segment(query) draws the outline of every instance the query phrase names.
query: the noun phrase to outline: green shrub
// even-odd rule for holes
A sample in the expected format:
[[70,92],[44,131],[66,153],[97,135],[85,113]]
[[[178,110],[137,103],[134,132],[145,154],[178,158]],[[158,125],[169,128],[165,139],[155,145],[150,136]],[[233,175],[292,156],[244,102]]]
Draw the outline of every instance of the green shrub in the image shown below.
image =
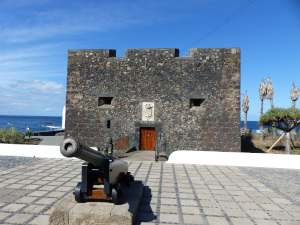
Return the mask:
[[17,130],[16,128],[12,126],[11,128],[7,130],[6,128],[1,128],[0,133],[0,138],[1,142],[6,143],[14,144],[23,143],[25,140],[25,136],[22,132]]
[[0,142],[4,142],[4,137],[7,132],[6,128],[4,127],[5,128],[1,128],[0,131]]

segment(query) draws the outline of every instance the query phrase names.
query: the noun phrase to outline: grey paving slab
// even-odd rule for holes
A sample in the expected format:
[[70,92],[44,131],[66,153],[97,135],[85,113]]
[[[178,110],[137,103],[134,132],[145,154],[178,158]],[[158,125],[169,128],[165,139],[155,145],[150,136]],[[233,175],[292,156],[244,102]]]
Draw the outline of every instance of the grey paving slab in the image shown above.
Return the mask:
[[[72,191],[71,187],[66,186],[67,184],[77,178],[80,173],[80,167],[81,163],[79,160],[59,159],[47,159],[23,157],[14,157],[0,156],[1,165],[0,176],[1,177],[0,184],[0,224],[46,224],[50,216],[49,209],[64,196],[65,196]],[[50,184],[72,171],[76,171],[72,176],[68,176],[68,179]],[[64,170],[63,171],[60,176],[55,176],[55,170],[52,169],[57,167]],[[69,190],[62,192],[56,190],[60,188],[65,188]],[[53,179],[45,179],[44,182],[40,182],[45,178],[49,178],[53,175]],[[44,188],[47,190],[42,190]]]
[[[280,170],[279,176],[277,170],[271,169],[271,170],[259,168],[246,168],[219,166],[187,165],[157,164],[153,163],[152,166],[146,164],[141,166],[143,169],[143,175],[152,173],[146,171],[146,167],[161,174],[160,179],[156,182],[149,180],[149,176],[145,176],[143,181],[151,194],[152,188],[158,191],[158,195],[149,195],[143,197],[143,203],[136,220],[136,224],[152,223],[157,224],[256,224],[300,224],[299,216],[300,216],[299,200],[300,186],[298,182],[299,170]],[[293,187],[293,191],[287,191],[286,187],[290,185]],[[289,175],[283,180],[279,179],[284,175]],[[256,171],[260,171],[265,176],[261,176]],[[152,207],[146,207],[147,204]],[[291,184],[288,180],[292,180]]]
[[[246,167],[240,169],[245,172],[251,176],[256,178],[260,185],[264,185],[264,188],[258,188],[256,182],[256,187],[266,196],[270,197],[272,201],[279,203],[288,204],[286,205],[294,204],[300,207],[300,170],[277,169],[265,168],[261,168],[259,169],[255,168],[251,168]],[[271,196],[275,191],[276,195]]]
[[[145,186],[144,194],[138,212],[135,224],[223,224],[253,224],[257,225],[262,224],[300,224],[300,170],[295,170],[237,167],[193,165],[176,165],[143,161],[128,161],[130,165],[129,169],[135,177],[135,179],[143,182]],[[81,161],[65,159],[48,159],[0,156],[0,224],[46,224],[52,212],[53,205],[70,193],[81,178]]]
[[[9,173],[4,171],[5,170],[25,164],[27,164],[31,162],[34,162],[42,159],[38,158],[25,157],[11,156],[1,156],[0,159],[0,170],[2,171],[2,175],[3,174]],[[10,173],[12,174],[14,170],[12,169]]]

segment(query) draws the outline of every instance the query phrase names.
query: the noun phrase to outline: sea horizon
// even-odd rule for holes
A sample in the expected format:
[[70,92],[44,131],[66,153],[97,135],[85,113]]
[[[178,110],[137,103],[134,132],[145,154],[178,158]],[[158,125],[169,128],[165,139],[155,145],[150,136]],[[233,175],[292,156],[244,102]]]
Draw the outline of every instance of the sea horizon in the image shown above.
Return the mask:
[[[20,115],[0,115],[0,129],[3,128],[10,129],[12,125],[13,126],[17,128],[16,129],[25,133],[26,132],[26,128],[29,127],[31,131],[37,132],[55,130],[61,130],[62,128],[62,116],[50,116]],[[247,128],[255,132],[260,130],[260,126],[258,125],[258,121],[252,120],[251,121],[247,121]],[[240,128],[244,128],[244,120],[240,120]],[[264,126],[265,129],[269,128],[268,126]],[[297,127],[296,130],[300,130],[300,127]]]
[[[1,114],[0,116],[15,116],[30,117],[63,117],[61,115],[59,116],[55,116],[51,115],[53,116],[38,115],[15,115]],[[258,122],[258,120],[247,120],[247,122]],[[244,122],[244,120],[239,120],[242,122]]]
[[58,116],[52,116],[38,115],[11,115],[4,114],[0,115],[1,116],[16,116],[31,117],[36,117],[34,116],[39,117],[62,117],[62,115]]

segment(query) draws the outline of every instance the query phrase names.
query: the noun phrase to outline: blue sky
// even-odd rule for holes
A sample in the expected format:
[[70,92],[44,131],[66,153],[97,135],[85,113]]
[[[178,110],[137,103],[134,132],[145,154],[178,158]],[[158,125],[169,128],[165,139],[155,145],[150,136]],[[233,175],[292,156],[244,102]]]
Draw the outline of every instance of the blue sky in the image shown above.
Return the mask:
[[[181,56],[187,56],[190,48],[240,47],[242,56],[241,65],[241,94],[248,90],[250,105],[248,120],[258,120],[260,111],[260,101],[258,93],[258,88],[262,78],[270,77],[274,87],[274,107],[291,107],[290,93],[293,81],[300,89],[300,0],[195,0],[175,1],[163,0],[141,1],[117,1],[75,0],[71,1],[51,0],[0,0],[0,11],[0,115],[37,115],[60,116],[65,102],[67,67],[67,50],[72,49],[117,49],[117,56],[124,56],[126,48],[178,48]],[[270,108],[270,100],[264,100],[264,113]],[[298,100],[295,107],[299,108],[300,100]],[[245,118],[242,111],[241,118]]]

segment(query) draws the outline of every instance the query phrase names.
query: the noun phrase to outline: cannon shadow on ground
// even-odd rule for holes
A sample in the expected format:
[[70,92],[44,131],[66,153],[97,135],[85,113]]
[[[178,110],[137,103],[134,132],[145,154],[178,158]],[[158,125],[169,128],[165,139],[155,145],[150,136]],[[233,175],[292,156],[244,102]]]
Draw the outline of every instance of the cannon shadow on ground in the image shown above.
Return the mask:
[[134,224],[137,225],[141,224],[144,222],[149,222],[153,221],[154,222],[157,218],[153,211],[153,206],[155,211],[156,205],[157,204],[151,204],[152,197],[152,193],[150,188],[149,186],[145,186],[144,188],[144,192],[141,200],[135,220]]

